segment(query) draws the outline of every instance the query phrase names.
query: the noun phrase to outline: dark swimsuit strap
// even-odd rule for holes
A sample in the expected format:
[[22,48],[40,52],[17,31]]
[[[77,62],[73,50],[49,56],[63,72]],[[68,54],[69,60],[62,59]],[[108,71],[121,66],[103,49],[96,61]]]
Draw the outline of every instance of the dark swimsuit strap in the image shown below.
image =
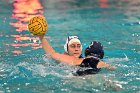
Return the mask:
[[[73,75],[77,76],[81,76],[85,75],[94,74],[98,73],[100,70],[100,68],[97,68],[97,66],[99,62],[100,61],[92,58],[87,58],[85,59],[84,59],[82,63],[79,65],[81,68],[77,70],[75,74]],[[88,68],[86,69],[82,70],[84,69],[82,68]]]
[[82,67],[86,67],[97,68],[97,64],[99,63],[99,60],[92,58],[87,58],[83,60],[83,62],[78,66]]

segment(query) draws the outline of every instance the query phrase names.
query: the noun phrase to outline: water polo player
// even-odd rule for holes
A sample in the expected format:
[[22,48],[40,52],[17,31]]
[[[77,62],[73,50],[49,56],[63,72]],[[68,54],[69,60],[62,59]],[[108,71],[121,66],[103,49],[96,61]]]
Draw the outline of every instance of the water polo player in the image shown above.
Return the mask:
[[76,36],[68,36],[66,40],[66,42],[64,46],[65,53],[64,54],[77,57],[79,58],[83,58],[81,53],[82,51],[82,46],[80,41],[78,37]]
[[82,52],[82,46],[80,41],[78,37],[76,36],[68,36],[66,40],[66,42],[64,46],[65,53],[61,54],[55,51],[44,36],[42,35],[43,36],[39,36],[41,43],[42,41],[42,46],[44,49],[47,55],[50,55],[50,57],[60,62],[66,63],[72,65],[79,65],[82,61],[83,59],[81,54]]
[[94,42],[90,42],[92,43],[85,49],[85,57],[86,57],[79,66],[81,67],[80,69],[76,71],[77,72],[73,74],[76,75],[81,75],[79,76],[84,75],[91,74],[95,74],[100,71],[101,68],[106,68],[113,69],[114,67],[110,65],[105,63],[106,62],[101,61],[102,58],[103,60],[104,55],[104,51],[103,47],[100,42],[92,41]]

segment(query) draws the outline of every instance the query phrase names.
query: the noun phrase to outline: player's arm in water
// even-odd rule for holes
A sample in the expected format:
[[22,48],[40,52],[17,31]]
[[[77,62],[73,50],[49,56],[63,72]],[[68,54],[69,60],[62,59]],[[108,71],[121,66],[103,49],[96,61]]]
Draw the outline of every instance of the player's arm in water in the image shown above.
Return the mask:
[[78,58],[76,57],[63,54],[61,54],[55,51],[52,46],[51,46],[47,40],[44,36],[39,36],[39,38],[41,42],[43,48],[46,54],[48,55],[55,60],[56,60],[60,62],[66,63],[72,65],[78,65],[82,62],[83,58]]
[[97,63],[97,68],[106,68],[110,70],[115,70],[116,68],[117,67],[110,65],[112,64],[108,64],[103,61],[99,61],[98,65]]
[[92,57],[86,57],[82,62],[80,65],[82,67],[86,67],[99,68],[97,69],[102,68],[106,68],[110,70],[115,70],[116,68],[110,64],[108,64],[103,61],[99,60],[99,58],[95,58],[91,56]]

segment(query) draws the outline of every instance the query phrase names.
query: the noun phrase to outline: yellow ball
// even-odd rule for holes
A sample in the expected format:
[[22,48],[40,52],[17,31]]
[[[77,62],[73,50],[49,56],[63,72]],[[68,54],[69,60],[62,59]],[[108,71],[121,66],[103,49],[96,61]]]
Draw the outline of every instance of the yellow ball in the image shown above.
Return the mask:
[[47,32],[48,28],[48,26],[47,22],[44,17],[40,16],[35,16],[37,17],[34,17],[29,20],[28,29],[33,35],[35,35],[39,36],[43,35]]

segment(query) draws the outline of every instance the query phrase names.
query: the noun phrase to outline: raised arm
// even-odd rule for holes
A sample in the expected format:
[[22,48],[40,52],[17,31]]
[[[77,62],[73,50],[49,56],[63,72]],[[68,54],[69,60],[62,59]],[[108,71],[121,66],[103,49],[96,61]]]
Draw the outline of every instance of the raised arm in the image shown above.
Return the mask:
[[52,46],[51,46],[47,40],[44,36],[39,36],[39,38],[41,42],[43,48],[46,54],[48,55],[55,60],[56,60],[60,62],[66,63],[72,65],[79,65],[82,61],[83,59],[82,58],[80,59],[73,56],[65,55],[66,54],[61,54],[55,51]]
[[44,36],[39,36],[39,38],[41,42],[43,48],[46,54],[51,56],[52,57],[54,56],[52,55],[56,52],[55,51],[52,46],[51,46],[47,40]]
[[[34,35],[38,36],[42,44],[43,50],[44,48],[45,53],[55,60],[66,63],[75,65],[74,61],[75,62],[78,62],[75,60],[79,59],[75,57],[77,56],[72,56],[64,54],[61,54],[55,51],[52,46],[51,46],[47,40],[44,36],[46,34],[48,27],[47,21],[46,21],[45,17],[41,16],[36,16],[30,19],[28,25],[28,29],[30,32],[31,33]],[[77,52],[77,51],[73,53],[70,54],[78,53]]]

